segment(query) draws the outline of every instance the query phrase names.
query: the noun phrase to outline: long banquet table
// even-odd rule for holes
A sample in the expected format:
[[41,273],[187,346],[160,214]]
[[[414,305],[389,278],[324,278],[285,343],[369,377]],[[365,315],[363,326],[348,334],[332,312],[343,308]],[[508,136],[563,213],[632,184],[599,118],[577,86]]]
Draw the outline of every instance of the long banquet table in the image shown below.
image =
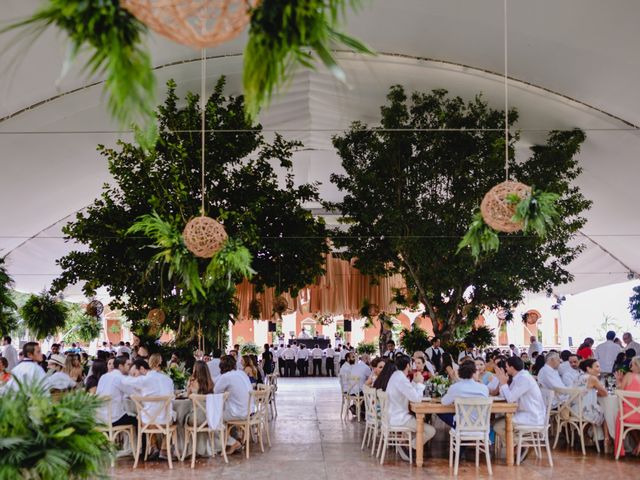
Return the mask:
[[[416,464],[419,468],[423,465],[424,445],[424,416],[427,414],[434,414],[455,413],[455,405],[444,405],[438,401],[428,401],[431,399],[426,399],[419,403],[410,403],[410,408],[416,415],[417,428],[416,435]],[[517,409],[517,404],[498,401],[494,401],[491,409],[491,413],[498,413],[505,414],[506,418],[506,464],[512,466],[514,462],[513,425],[512,418]]]

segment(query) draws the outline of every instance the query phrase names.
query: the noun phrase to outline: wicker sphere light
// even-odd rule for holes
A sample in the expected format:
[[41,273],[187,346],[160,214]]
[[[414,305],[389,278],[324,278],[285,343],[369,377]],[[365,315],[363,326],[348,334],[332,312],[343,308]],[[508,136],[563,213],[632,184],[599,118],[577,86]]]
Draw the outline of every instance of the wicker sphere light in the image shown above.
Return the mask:
[[125,9],[157,33],[181,44],[197,49],[213,47],[236,37],[243,31],[250,21],[250,9],[256,6],[259,0],[120,0],[121,7]]
[[511,233],[519,231],[523,228],[523,222],[514,222],[511,220],[516,210],[517,205],[509,201],[507,198],[510,194],[516,194],[521,199],[531,194],[531,187],[519,182],[509,181],[505,181],[493,187],[484,197],[481,203],[480,210],[485,223],[495,230],[500,232]]
[[188,250],[198,257],[205,258],[210,258],[222,248],[228,237],[223,225],[209,217],[202,216],[191,219],[187,224],[183,232],[183,240]]
[[164,324],[166,317],[165,313],[162,309],[158,308],[153,308],[155,309],[150,310],[147,316],[150,324],[158,326]]
[[89,316],[96,317],[100,317],[104,311],[104,307],[103,303],[98,300],[94,299],[88,304],[86,308],[86,312]]

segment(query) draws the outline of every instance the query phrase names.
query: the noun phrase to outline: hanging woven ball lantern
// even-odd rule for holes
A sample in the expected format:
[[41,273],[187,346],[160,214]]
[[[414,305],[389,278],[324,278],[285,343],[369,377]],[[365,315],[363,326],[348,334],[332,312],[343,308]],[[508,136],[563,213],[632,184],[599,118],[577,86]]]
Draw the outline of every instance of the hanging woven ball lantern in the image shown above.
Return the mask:
[[288,302],[285,297],[281,295],[281,296],[276,297],[274,300],[273,309],[274,313],[278,316],[282,316],[287,311],[289,307]]
[[253,319],[259,320],[261,318],[262,314],[262,305],[260,301],[254,298],[250,302],[248,308],[249,317]]
[[120,0],[121,7],[125,9],[157,33],[178,43],[197,49],[213,47],[236,37],[243,31],[250,21],[250,9],[257,5],[258,0]]
[[480,210],[485,223],[495,230],[500,232],[511,233],[519,231],[523,228],[523,222],[513,222],[512,219],[516,210],[517,204],[509,201],[507,197],[512,194],[516,194],[521,199],[531,194],[531,187],[519,182],[509,181],[505,181],[493,187],[484,197],[481,203]]
[[210,258],[222,248],[228,237],[223,225],[209,217],[202,216],[191,219],[187,224],[183,232],[183,240],[188,250],[198,257],[205,258]]
[[164,324],[166,317],[165,313],[162,309],[158,308],[153,308],[155,309],[150,310],[147,316],[147,318],[150,324],[158,326]]
[[88,315],[92,317],[99,317],[104,311],[104,307],[103,303],[98,300],[93,299],[87,306],[86,309],[87,316]]

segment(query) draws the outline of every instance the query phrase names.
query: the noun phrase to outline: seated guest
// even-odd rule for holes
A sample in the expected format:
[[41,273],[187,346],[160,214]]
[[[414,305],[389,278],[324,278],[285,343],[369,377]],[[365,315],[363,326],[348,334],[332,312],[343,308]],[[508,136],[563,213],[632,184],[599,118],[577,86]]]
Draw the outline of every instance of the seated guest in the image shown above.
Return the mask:
[[540,370],[544,367],[545,363],[545,355],[542,353],[538,353],[540,354],[536,355],[535,360],[532,366],[530,371],[532,375],[537,376]]
[[213,389],[214,383],[210,375],[207,365],[202,361],[195,361],[193,372],[189,379],[187,387],[187,392],[188,396],[195,394],[204,395],[213,393]]
[[[600,364],[596,359],[590,358],[580,362],[580,370],[583,372],[576,383],[576,387],[586,388],[587,392],[582,398],[582,415],[587,421],[596,425],[596,435],[593,435],[594,440],[601,440],[604,438],[603,434],[604,412],[597,400],[598,397],[605,397],[609,394],[600,382],[598,378],[601,373]],[[571,407],[574,409],[577,405]]]
[[48,361],[48,370],[45,382],[49,390],[68,390],[77,387],[77,382],[70,377],[63,369],[65,366],[65,356],[53,354]]
[[210,374],[211,378],[215,381],[216,378],[221,374],[220,370],[220,366],[221,349],[215,348],[212,353],[212,358],[207,364]]
[[77,383],[82,383],[84,375],[82,366],[78,355],[74,353],[67,354],[63,370],[69,377]]
[[[246,374],[236,369],[236,361],[234,357],[230,355],[226,355],[221,358],[220,366],[221,374],[215,383],[214,390],[215,394],[229,392],[228,400],[226,401],[223,416],[223,421],[246,419],[248,414],[247,409],[249,405],[250,393],[253,389],[251,384]],[[227,440],[228,453],[233,453],[241,448],[241,444],[239,440],[230,435]]]
[[[640,357],[637,356],[632,359],[630,366],[631,371],[625,374],[621,371],[615,371],[616,382],[618,390],[640,393]],[[622,415],[627,415],[624,420],[625,423],[637,424],[640,425],[640,414],[636,413],[628,415],[633,409],[626,401],[638,408],[640,400],[634,399],[627,399],[623,404],[623,410]],[[637,446],[633,449],[633,455],[637,456],[640,455],[640,431],[636,430],[632,430],[630,434]],[[614,452],[617,452],[621,441],[620,418],[621,413],[619,411],[616,423],[615,448]],[[620,455],[624,457],[625,451],[624,446],[620,451]]]
[[493,373],[486,371],[486,365],[483,359],[477,358],[474,363],[475,363],[477,375],[476,376],[477,381],[485,385],[489,389],[490,395],[497,395],[499,388],[499,383],[497,377]]
[[[114,369],[100,377],[95,393],[99,396],[111,396],[111,404],[112,422],[113,426],[124,425],[137,425],[137,421],[136,417],[127,414],[125,408],[125,397],[136,394],[137,392],[134,386],[124,381],[129,371],[131,364],[130,360],[123,356],[120,356],[113,359]],[[108,418],[107,407],[103,406],[98,411],[98,417],[105,420]]]
[[489,373],[491,374],[495,373],[495,368],[496,364],[495,361],[496,355],[492,352],[488,353],[487,352],[485,364],[484,371]]
[[410,371],[408,376],[409,380],[414,380],[414,376],[422,376],[424,381],[428,380],[431,376],[430,372],[426,367],[426,360],[421,356],[416,356],[414,359],[414,364],[415,368],[411,371]]
[[101,376],[107,373],[107,362],[100,360],[94,360],[91,367],[91,374],[87,378],[85,384],[85,391],[92,394],[95,394],[99,380]]
[[[424,390],[424,383],[421,375],[416,375],[416,382],[410,382],[407,376],[410,370],[410,359],[406,356],[398,357],[395,363],[397,371],[392,374],[386,387],[389,424],[393,426],[405,427],[414,432],[416,431],[416,417],[410,414],[409,405],[410,402],[421,402]],[[429,424],[424,424],[424,442],[429,441],[435,434],[435,428]],[[405,462],[409,460],[408,452],[401,448],[399,452],[401,457]],[[415,436],[412,440],[415,449]]]
[[613,365],[613,370],[611,370],[615,373],[619,370],[624,370],[625,368],[625,364],[626,356],[625,352],[620,352],[616,357],[616,358]]
[[368,354],[362,354],[359,361],[351,366],[350,373],[350,377],[358,377],[358,384],[354,386],[350,393],[353,395],[362,395],[362,388],[367,380],[371,375],[372,371],[369,365],[370,358]]
[[385,359],[380,357],[376,357],[371,361],[370,366],[372,370],[371,374],[364,384],[367,386],[372,387],[376,379],[382,371],[385,365]]
[[373,384],[373,388],[381,390],[385,392],[389,381],[391,377],[397,370],[395,362],[386,361],[382,370],[375,380]]
[[569,363],[569,359],[572,355],[570,350],[562,350],[560,353],[560,358],[561,362],[557,369],[560,376],[562,377],[567,371],[571,369],[571,365]]
[[345,357],[345,363],[340,367],[339,374],[345,388],[345,393],[349,378],[347,377],[351,376],[351,371],[355,363],[355,354],[351,352],[348,352]]
[[415,351],[412,358],[415,364],[415,362],[416,358],[421,358],[423,362],[424,366],[424,369],[428,371],[432,377],[436,374],[436,370],[434,365],[430,362],[429,361],[425,353],[421,351]]
[[248,376],[249,380],[252,384],[256,384],[258,375],[257,370],[250,356],[248,355],[243,355],[242,358],[243,372]]
[[[546,412],[546,406],[540,389],[534,378],[524,368],[524,363],[519,357],[509,357],[506,361],[506,371],[499,367],[496,368],[496,372],[500,385],[500,392],[507,402],[518,404],[517,410],[513,418],[514,423],[520,425],[543,426],[545,422]],[[506,438],[505,428],[505,418],[496,421],[493,428],[495,432],[504,442]],[[509,385],[509,377],[511,377],[511,384]]]
[[8,370],[8,365],[9,365],[8,361],[6,357],[0,357],[0,386],[1,386],[5,384],[11,379],[11,375]]
[[580,375],[579,365],[580,359],[577,354],[570,354],[568,361],[569,368],[564,368],[561,374],[562,381],[566,387],[573,387],[576,383]]
[[440,373],[447,376],[452,383],[457,382],[458,378],[456,371],[458,367],[453,361],[452,356],[448,353],[445,352],[442,357],[442,368]]
[[[472,361],[466,361],[461,364],[458,371],[459,381],[451,385],[446,393],[441,400],[442,405],[450,405],[454,403],[456,398],[481,397],[487,398],[489,395],[489,388],[480,382],[476,381],[478,377],[476,363]],[[455,427],[454,414],[440,414],[439,417],[451,427]]]
[[[541,387],[542,388],[548,391],[553,392],[555,388],[565,388],[565,385],[558,371],[558,368],[560,364],[560,356],[555,352],[551,352],[546,357],[545,365],[542,367],[538,373],[538,382]],[[557,405],[559,399],[554,396],[553,406]]]
[[636,350],[632,348],[630,348],[625,351],[624,369],[629,372],[632,359],[636,356]]
[[23,347],[21,352],[23,359],[11,370],[12,378],[8,384],[8,388],[17,390],[18,386],[16,380],[23,384],[29,384],[33,382],[41,382],[45,377],[45,372],[40,364],[43,360],[43,356],[40,345],[36,342],[27,342]]

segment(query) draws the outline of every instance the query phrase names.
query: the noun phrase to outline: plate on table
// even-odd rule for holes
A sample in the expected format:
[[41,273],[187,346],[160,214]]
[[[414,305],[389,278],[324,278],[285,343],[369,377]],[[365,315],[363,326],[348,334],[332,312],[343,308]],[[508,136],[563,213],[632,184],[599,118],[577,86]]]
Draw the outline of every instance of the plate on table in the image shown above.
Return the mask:
[[506,399],[504,397],[500,396],[493,396],[489,398],[491,398],[493,402],[506,402]]

